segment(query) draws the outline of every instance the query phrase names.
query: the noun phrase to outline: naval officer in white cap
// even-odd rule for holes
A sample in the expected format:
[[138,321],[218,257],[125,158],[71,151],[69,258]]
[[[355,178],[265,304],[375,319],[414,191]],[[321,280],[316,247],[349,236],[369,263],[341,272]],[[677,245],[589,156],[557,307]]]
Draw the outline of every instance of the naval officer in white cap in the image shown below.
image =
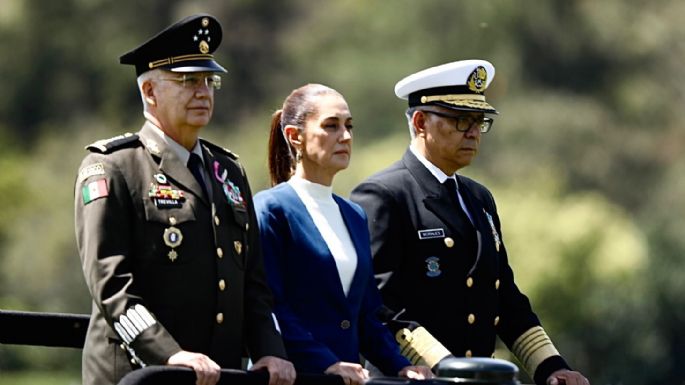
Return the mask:
[[583,375],[570,369],[549,338],[525,295],[519,291],[507,258],[494,198],[488,189],[474,180],[458,174],[458,170],[471,164],[478,151],[482,135],[491,130],[496,109],[486,101],[485,92],[495,76],[494,66],[485,60],[464,60],[429,68],[408,76],[395,85],[395,94],[408,101],[407,117],[412,141],[401,160],[367,179],[353,190],[351,198],[365,209],[368,216],[375,273],[385,304],[404,319],[416,321],[424,327],[457,357],[491,357],[494,353],[496,336],[500,337],[519,360],[537,384],[589,384]]

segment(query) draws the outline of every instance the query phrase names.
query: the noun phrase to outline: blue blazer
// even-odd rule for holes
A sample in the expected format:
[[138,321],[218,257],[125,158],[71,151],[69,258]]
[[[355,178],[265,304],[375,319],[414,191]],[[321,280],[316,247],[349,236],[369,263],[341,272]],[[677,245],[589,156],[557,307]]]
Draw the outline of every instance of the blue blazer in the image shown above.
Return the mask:
[[259,224],[267,279],[274,295],[276,314],[289,358],[298,372],[321,373],[337,361],[358,362],[360,353],[386,374],[394,376],[404,367],[411,364],[400,354],[398,345],[389,331],[375,316],[375,312],[381,305],[380,295],[374,281],[368,230],[365,213],[360,206],[336,195],[332,195],[339,207],[357,254],[357,266],[347,298],[344,293],[334,258],[304,205],[293,188],[285,182],[255,195],[254,202]]

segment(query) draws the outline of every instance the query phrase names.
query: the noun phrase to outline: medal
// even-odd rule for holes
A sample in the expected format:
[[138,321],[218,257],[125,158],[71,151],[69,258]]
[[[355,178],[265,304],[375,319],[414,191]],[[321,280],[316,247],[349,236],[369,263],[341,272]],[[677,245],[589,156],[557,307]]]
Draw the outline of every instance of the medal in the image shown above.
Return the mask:
[[497,231],[492,217],[484,208],[483,210],[491,227],[492,232],[495,244],[495,248],[497,252],[499,252],[501,243],[500,237]]
[[177,247],[180,245],[183,239],[183,236],[180,230],[174,226],[176,224],[176,220],[173,216],[169,219],[171,226],[164,230],[163,239],[166,245],[172,249],[168,253],[169,259],[173,262],[178,258],[178,254],[175,249]]
[[228,174],[227,170],[223,170],[220,176],[219,167],[220,166],[218,161],[214,161],[213,165],[214,171],[214,175],[216,179],[221,185],[224,193],[228,201],[231,205],[243,207],[245,206],[244,198],[243,197],[238,186],[228,179]]

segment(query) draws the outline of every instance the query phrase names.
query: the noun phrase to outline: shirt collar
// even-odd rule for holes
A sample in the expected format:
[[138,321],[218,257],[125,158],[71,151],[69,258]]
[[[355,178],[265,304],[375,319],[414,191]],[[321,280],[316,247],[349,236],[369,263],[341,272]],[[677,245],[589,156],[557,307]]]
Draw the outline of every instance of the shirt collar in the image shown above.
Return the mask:
[[[164,141],[168,148],[176,154],[179,159],[183,164],[187,164],[188,160],[190,156],[190,152],[184,147],[175,141],[169,136],[165,133],[164,133],[162,129],[155,125],[152,121],[148,120],[154,132]],[[204,160],[201,149],[200,145],[199,140],[197,140],[193,149],[192,152],[197,154],[200,158],[204,165]]]
[[449,176],[423,156],[416,148],[412,143],[409,148],[412,153],[429,171],[442,185],[447,178],[453,178],[457,183],[456,174]]

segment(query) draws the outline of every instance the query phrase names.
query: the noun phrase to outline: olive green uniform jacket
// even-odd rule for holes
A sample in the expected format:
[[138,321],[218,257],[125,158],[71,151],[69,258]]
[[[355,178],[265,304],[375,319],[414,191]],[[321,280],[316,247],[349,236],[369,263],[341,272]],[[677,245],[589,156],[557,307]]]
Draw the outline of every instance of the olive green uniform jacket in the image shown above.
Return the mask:
[[164,364],[170,356],[181,349],[206,354],[224,368],[240,368],[244,350],[254,361],[267,355],[285,358],[285,351],[272,314],[272,297],[265,280],[256,219],[247,178],[235,155],[226,150],[200,139],[210,190],[208,199],[192,174],[147,122],[136,136],[129,134],[88,145],[90,151],[81,164],[75,187],[75,216],[77,244],[87,285],[92,298],[92,315],[83,352],[83,384],[115,384],[128,372],[143,365]]

